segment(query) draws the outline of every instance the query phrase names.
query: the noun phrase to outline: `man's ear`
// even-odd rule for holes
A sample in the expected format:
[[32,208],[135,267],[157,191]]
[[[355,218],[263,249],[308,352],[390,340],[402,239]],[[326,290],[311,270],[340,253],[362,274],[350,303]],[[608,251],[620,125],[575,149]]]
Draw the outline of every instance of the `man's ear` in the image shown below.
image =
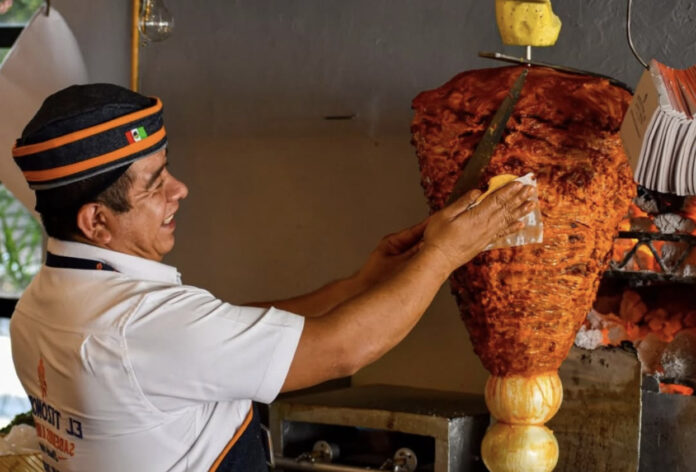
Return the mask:
[[78,211],[77,216],[77,225],[87,240],[94,245],[103,246],[109,243],[112,237],[108,223],[108,210],[100,203],[91,202],[83,205]]

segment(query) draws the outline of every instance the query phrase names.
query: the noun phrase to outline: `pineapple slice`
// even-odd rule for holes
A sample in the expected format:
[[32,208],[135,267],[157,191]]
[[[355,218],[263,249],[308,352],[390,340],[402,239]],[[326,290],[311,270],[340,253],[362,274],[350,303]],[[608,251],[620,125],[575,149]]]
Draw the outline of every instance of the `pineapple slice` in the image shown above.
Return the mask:
[[486,192],[481,195],[476,199],[475,204],[478,204],[495,191],[518,178],[519,177],[514,175],[508,174],[501,174],[493,177],[489,180],[488,184],[488,188]]
[[553,13],[550,0],[496,0],[496,19],[503,43],[508,45],[533,46],[551,46],[555,44],[561,28],[561,20]]

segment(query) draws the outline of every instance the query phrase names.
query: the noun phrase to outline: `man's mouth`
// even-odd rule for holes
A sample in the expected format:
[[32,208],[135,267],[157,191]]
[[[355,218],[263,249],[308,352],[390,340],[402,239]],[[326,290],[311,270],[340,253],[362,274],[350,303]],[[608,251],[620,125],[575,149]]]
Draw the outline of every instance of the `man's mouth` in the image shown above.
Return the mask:
[[172,214],[163,221],[163,225],[167,225],[171,223],[172,222],[174,218],[174,214]]

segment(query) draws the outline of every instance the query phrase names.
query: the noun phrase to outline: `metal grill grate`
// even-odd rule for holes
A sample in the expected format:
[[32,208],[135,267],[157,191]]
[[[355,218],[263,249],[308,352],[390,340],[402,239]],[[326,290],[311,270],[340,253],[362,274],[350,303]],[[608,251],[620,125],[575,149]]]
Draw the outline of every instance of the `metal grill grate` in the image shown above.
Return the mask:
[[[621,231],[617,239],[637,240],[632,248],[626,254],[620,262],[610,261],[610,269],[606,272],[605,276],[629,279],[637,283],[664,282],[670,282],[696,284],[696,275],[682,275],[682,265],[690,253],[696,246],[696,236],[691,234],[665,233],[653,233],[634,231]],[[660,272],[645,270],[635,271],[626,268],[641,246],[647,246],[661,270]],[[654,246],[653,241],[675,242],[685,244],[681,254],[675,261],[669,263]]]

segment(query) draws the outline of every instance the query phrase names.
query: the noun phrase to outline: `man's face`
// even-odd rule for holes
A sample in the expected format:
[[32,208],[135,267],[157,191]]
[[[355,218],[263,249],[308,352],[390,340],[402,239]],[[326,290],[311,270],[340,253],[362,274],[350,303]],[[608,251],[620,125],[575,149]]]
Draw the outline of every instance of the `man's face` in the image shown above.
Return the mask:
[[128,170],[132,183],[128,196],[132,209],[122,214],[110,212],[109,229],[112,237],[107,247],[117,251],[161,262],[164,255],[173,249],[175,239],[174,234],[175,226],[174,215],[178,209],[180,200],[187,196],[188,190],[184,184],[172,176],[166,168],[167,161],[166,150],[164,149],[134,162]]

